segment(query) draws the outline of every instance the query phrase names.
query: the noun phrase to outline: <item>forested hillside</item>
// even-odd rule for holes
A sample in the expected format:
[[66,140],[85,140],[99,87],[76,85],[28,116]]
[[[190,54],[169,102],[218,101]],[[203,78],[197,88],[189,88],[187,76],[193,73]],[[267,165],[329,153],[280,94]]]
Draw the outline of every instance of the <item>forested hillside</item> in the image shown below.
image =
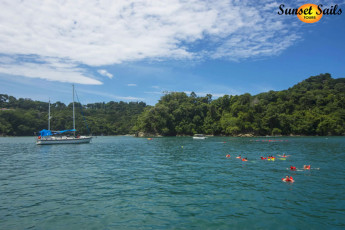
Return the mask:
[[253,96],[247,93],[239,96],[232,96],[226,95],[215,100],[212,100],[212,95],[208,95],[204,97],[198,97],[193,92],[189,96],[182,92],[176,92],[170,93],[162,97],[158,103],[153,107],[147,107],[144,112],[140,115],[137,123],[134,128],[138,131],[151,135],[191,135],[197,133],[201,133],[215,135],[240,135],[244,134],[259,135],[345,135],[345,78],[334,79],[328,74],[323,74],[311,77],[286,90],[280,91],[271,91]]
[[[239,96],[232,96],[226,95],[214,100],[210,94],[200,98],[194,93],[188,94],[181,92],[175,92],[164,95],[155,106],[148,106],[143,102],[120,102],[96,103],[84,105],[76,104],[76,114],[78,114],[76,121],[77,130],[81,135],[91,133],[95,135],[117,135],[141,132],[148,135],[161,135],[165,136],[184,135],[192,135],[196,133],[201,133],[213,135],[231,135],[235,136],[244,134],[257,135],[345,135],[345,78],[334,79],[328,74],[322,74],[307,79],[286,90],[280,91],[271,91],[253,96],[247,93]],[[11,96],[0,94],[0,135],[31,135],[35,132],[47,127],[48,103],[21,98],[17,99]],[[51,130],[60,130],[72,128],[72,104],[66,105],[60,102],[51,104]],[[87,126],[81,114],[84,114]]]
[[[75,103],[76,111],[76,126],[78,133],[82,134],[105,135],[118,135],[130,133],[132,128],[135,123],[138,116],[147,105],[143,102],[111,102],[105,103],[94,103],[81,106],[79,103]],[[31,135],[43,129],[47,129],[48,123],[48,103],[21,98],[16,100],[16,97],[0,94],[0,135]],[[72,104],[66,105],[60,102],[51,103],[51,130],[59,130],[70,129],[73,127],[72,112]]]

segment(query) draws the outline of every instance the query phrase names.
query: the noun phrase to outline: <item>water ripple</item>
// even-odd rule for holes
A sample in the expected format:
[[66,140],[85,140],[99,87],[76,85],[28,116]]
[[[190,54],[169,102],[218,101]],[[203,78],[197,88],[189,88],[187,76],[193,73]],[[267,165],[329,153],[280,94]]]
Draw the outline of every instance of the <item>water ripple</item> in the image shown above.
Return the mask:
[[[0,138],[0,229],[171,229],[330,229],[343,229],[345,225],[344,215],[345,211],[345,167],[345,140],[341,137],[287,138],[282,142],[267,142],[265,138],[236,138],[216,137],[197,142],[191,138],[156,138],[149,140],[142,138],[120,137],[103,137],[94,139],[92,144],[82,145],[36,146],[32,138]],[[292,155],[285,160],[267,161],[260,160],[260,156],[283,154]],[[305,164],[312,164],[312,171],[299,170],[292,172],[287,169],[292,165],[300,168]],[[285,183],[280,180],[287,175],[295,177],[295,183]],[[241,155],[248,158],[249,162],[244,162],[234,157]],[[231,158],[226,158],[226,154],[231,154]]]

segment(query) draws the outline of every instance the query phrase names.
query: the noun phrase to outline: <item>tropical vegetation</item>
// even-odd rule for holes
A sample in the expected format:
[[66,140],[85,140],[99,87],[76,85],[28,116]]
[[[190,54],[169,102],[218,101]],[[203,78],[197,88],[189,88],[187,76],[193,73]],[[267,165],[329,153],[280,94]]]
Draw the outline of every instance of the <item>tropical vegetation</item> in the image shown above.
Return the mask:
[[333,79],[330,74],[323,74],[311,77],[286,90],[278,91],[271,91],[252,96],[248,93],[236,96],[226,95],[214,100],[210,94],[203,97],[198,97],[193,92],[189,95],[183,92],[172,92],[162,97],[154,107],[146,107],[144,111],[139,117],[134,129],[148,134],[168,136],[175,135],[191,135],[197,133],[202,133],[212,135],[240,135],[244,134],[257,135],[345,135],[345,78]]
[[[271,91],[254,95],[247,94],[231,96],[227,94],[214,100],[210,94],[200,97],[193,92],[189,95],[183,92],[171,92],[164,95],[155,106],[148,106],[143,102],[121,102],[95,103],[84,105],[76,103],[77,113],[85,116],[77,116],[76,124],[80,134],[92,133],[94,135],[117,135],[141,133],[145,135],[160,135],[164,136],[191,135],[198,133],[213,135],[227,135],[236,136],[245,134],[250,135],[345,135],[345,78],[333,79],[330,74],[321,74],[307,79],[286,90],[278,91]],[[43,128],[47,128],[48,108],[48,103],[26,99],[0,94],[0,135],[32,135]],[[70,129],[72,125],[72,104],[66,105],[60,102],[51,104],[51,129],[56,130]]]

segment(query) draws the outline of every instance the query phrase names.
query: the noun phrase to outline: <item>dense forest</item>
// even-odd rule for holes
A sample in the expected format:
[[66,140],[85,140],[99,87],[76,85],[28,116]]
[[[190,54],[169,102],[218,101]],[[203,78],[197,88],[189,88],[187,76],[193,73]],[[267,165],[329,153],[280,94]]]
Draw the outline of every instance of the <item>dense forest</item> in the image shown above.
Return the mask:
[[237,96],[232,96],[226,95],[215,100],[212,100],[212,95],[207,95],[204,97],[197,97],[196,93],[191,93],[189,96],[182,92],[176,92],[170,93],[162,97],[154,107],[146,107],[144,112],[140,115],[134,129],[142,132],[147,135],[191,135],[197,133],[202,133],[212,135],[230,135],[234,136],[246,134],[249,135],[345,135],[345,78],[333,79],[330,74],[323,74],[311,77],[286,90],[280,91],[271,91],[253,96],[248,93]]
[[[202,133],[212,135],[229,135],[236,136],[245,134],[252,135],[345,135],[345,78],[333,79],[330,74],[323,74],[309,78],[286,90],[280,91],[271,91],[252,96],[248,93],[236,96],[226,95],[214,100],[210,94],[200,98],[194,93],[188,94],[181,92],[174,92],[164,95],[155,106],[148,106],[143,102],[120,102],[96,103],[84,105],[76,103],[76,114],[84,114],[76,117],[77,130],[80,134],[107,135],[118,135],[140,133],[147,135],[161,135],[165,136],[186,135],[192,135],[196,133]],[[47,127],[48,113],[48,103],[36,101],[0,94],[0,135],[32,135],[36,132]],[[60,102],[51,104],[51,130],[60,130],[72,128],[72,104],[66,105]]]
[[[138,116],[147,105],[143,102],[111,102],[105,103],[97,103],[82,105],[79,103],[75,103],[76,119],[76,128],[79,134],[108,135],[120,135],[130,133],[132,128],[136,121]],[[27,135],[32,135],[43,129],[47,129],[48,123],[48,108],[49,104],[47,102],[33,101],[29,99],[17,98],[3,94],[0,94],[0,135],[14,135],[18,136]],[[72,104],[66,105],[60,102],[51,103],[51,120],[50,122],[52,130],[58,130],[71,129],[73,126],[72,111]]]

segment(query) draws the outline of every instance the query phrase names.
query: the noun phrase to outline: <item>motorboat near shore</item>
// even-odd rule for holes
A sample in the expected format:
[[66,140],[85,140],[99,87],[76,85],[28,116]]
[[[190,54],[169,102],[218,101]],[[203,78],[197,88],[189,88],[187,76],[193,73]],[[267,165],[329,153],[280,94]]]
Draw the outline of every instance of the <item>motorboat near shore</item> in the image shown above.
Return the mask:
[[203,134],[195,134],[193,137],[193,139],[201,139],[199,140],[203,139],[206,139],[206,136]]

